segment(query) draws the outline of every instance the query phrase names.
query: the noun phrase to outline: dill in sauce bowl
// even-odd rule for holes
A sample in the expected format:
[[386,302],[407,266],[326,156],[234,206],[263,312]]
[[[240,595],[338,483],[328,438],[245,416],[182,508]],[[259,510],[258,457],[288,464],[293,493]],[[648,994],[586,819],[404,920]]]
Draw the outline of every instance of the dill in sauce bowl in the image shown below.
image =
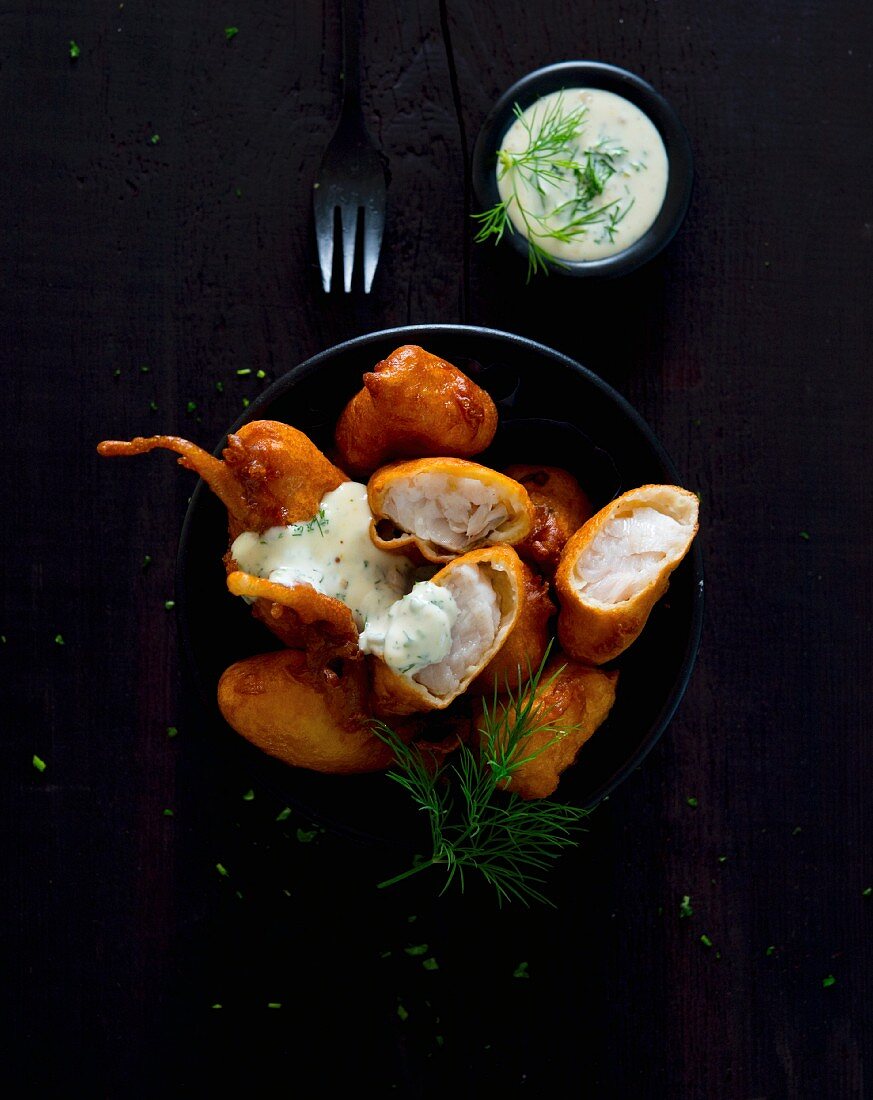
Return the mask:
[[504,136],[497,157],[496,175],[500,202],[476,218],[480,226],[476,239],[482,241],[494,237],[498,242],[505,232],[519,232],[527,239],[529,274],[546,269],[547,260],[559,263],[598,260],[622,252],[642,237],[655,221],[665,199],[669,174],[667,153],[657,128],[639,108],[620,95],[601,89],[572,88],[541,97],[524,111],[516,103],[515,120]]

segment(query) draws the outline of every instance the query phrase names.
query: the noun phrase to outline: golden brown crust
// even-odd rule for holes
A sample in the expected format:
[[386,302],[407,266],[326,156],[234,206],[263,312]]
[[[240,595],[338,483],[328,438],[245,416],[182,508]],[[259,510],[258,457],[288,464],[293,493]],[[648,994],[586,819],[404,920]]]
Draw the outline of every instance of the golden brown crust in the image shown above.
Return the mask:
[[393,527],[394,517],[387,514],[385,504],[388,493],[399,483],[411,480],[420,475],[437,475],[446,479],[446,491],[452,491],[458,478],[473,480],[496,492],[500,501],[506,505],[509,515],[493,532],[469,545],[468,551],[482,546],[500,544],[515,545],[530,532],[534,515],[533,505],[525,488],[509,477],[483,465],[460,458],[437,456],[391,463],[378,469],[369,480],[367,488],[369,506],[374,517],[371,527],[371,540],[381,550],[408,555],[413,547],[426,560],[434,563],[449,562],[459,553],[441,546],[430,539],[421,538],[411,531],[387,538],[380,534],[381,520]]
[[479,453],[490,444],[497,427],[497,410],[490,396],[453,365],[415,345],[406,345],[398,348],[363,377],[364,387],[347,404],[336,425],[335,440],[341,466],[356,476],[366,476],[390,459],[434,455],[468,457]]
[[[351,774],[383,770],[393,762],[393,754],[386,744],[371,731],[366,675],[361,662],[344,664],[340,672],[325,668],[313,671],[303,651],[286,650],[254,656],[230,666],[220,678],[217,701],[226,720],[238,733],[264,751],[290,765],[326,773]],[[407,741],[417,728],[408,724],[396,732]]]
[[520,556],[550,575],[554,573],[566,542],[593,514],[591,502],[575,477],[559,467],[516,464],[506,468],[504,472],[525,487],[535,510],[533,527],[530,533],[516,548]]
[[[693,493],[676,486],[647,485],[622,494],[585,523],[566,544],[555,575],[555,586],[559,602],[558,637],[562,646],[574,659],[596,665],[604,664],[621,654],[640,634],[654,606],[667,590],[671,573],[685,556],[697,531],[697,500]],[[634,596],[619,603],[608,605],[587,599],[579,591],[575,576],[576,566],[579,558],[618,510],[632,502],[665,497],[671,497],[694,513],[695,521],[683,551],[669,561],[653,579]]]
[[550,797],[557,788],[561,774],[574,763],[581,748],[605,720],[615,700],[618,672],[607,672],[577,664],[558,652],[548,662],[541,679],[541,689],[536,693],[537,724],[548,724],[553,729],[536,731],[524,740],[521,755],[529,758],[515,770],[506,786],[525,799]]
[[494,640],[476,667],[460,680],[457,690],[445,696],[437,696],[409,676],[398,674],[379,657],[371,656],[369,660],[372,676],[372,696],[374,712],[379,715],[402,715],[443,709],[466,690],[472,681],[499,651],[518,619],[523,598],[524,579],[522,563],[512,547],[496,546],[483,548],[455,558],[432,578],[432,583],[440,585],[445,583],[452,571],[464,565],[478,565],[486,569],[498,598],[501,615],[501,622]]

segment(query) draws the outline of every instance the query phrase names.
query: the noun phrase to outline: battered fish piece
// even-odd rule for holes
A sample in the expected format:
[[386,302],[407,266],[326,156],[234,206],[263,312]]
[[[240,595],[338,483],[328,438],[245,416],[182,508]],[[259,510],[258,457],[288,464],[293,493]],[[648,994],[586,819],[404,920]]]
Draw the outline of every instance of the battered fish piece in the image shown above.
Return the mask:
[[322,497],[349,478],[330,462],[305,434],[283,422],[252,421],[228,437],[221,461],[189,441],[173,436],[138,437],[130,441],[102,441],[96,449],[103,456],[135,455],[158,449],[167,449],[180,454],[179,464],[198,473],[227,508],[231,540],[246,529],[261,532],[270,528],[309,519],[316,513]]
[[368,483],[368,502],[374,518],[371,527],[371,539],[379,549],[408,555],[414,546],[428,562],[446,562],[458,555],[485,545],[503,544],[512,545],[523,539],[530,531],[533,519],[533,507],[525,489],[510,478],[480,464],[457,458],[435,457],[390,464],[376,471]]
[[522,585],[522,601],[519,616],[501,649],[471,685],[470,693],[490,694],[516,690],[541,663],[549,644],[548,622],[557,609],[549,593],[549,584],[522,561],[521,565]]
[[399,348],[363,377],[364,387],[345,407],[336,425],[335,440],[341,466],[355,476],[366,477],[390,459],[438,455],[468,457],[482,452],[492,441],[497,425],[497,410],[490,396],[453,365],[415,345],[406,345]]
[[[525,799],[547,798],[557,790],[561,774],[574,763],[580,749],[605,720],[615,700],[618,671],[606,672],[569,661],[560,653],[550,658],[543,672],[534,702],[537,726],[544,726],[522,740],[516,759],[524,760],[507,781],[506,788]],[[513,721],[513,711],[508,720]]]
[[505,475],[524,485],[535,508],[533,528],[527,538],[516,546],[519,555],[550,576],[554,574],[562,551],[568,540],[592,515],[594,510],[588,497],[577,480],[567,471],[557,467],[516,464],[506,468]]
[[[333,774],[353,774],[385,770],[393,761],[393,752],[373,731],[367,702],[368,690],[366,674],[362,664],[343,664],[341,672],[311,668],[303,652],[285,650],[251,657],[228,667],[218,683],[218,704],[229,725],[258,748],[292,766]],[[406,742],[417,730],[408,724],[395,731]]]
[[[462,693],[500,650],[519,617],[523,600],[524,578],[520,559],[511,547],[497,546],[473,551],[454,559],[425,584],[430,591],[444,589],[455,612],[444,656],[420,666],[394,667],[388,663],[391,636],[381,638],[384,647],[381,654],[376,646],[370,647],[374,712],[382,716],[399,715],[443,709]],[[433,599],[420,599],[421,618],[432,611]],[[361,637],[361,643],[366,644],[374,628],[370,624]],[[405,600],[415,606],[417,585]],[[414,615],[405,621],[414,631]]]
[[565,651],[579,661],[599,665],[616,658],[639,636],[656,602],[665,594],[671,574],[686,555],[698,529],[699,502],[695,494],[674,485],[647,485],[622,494],[585,523],[567,543],[556,571],[555,584],[561,608],[558,621],[558,637]]

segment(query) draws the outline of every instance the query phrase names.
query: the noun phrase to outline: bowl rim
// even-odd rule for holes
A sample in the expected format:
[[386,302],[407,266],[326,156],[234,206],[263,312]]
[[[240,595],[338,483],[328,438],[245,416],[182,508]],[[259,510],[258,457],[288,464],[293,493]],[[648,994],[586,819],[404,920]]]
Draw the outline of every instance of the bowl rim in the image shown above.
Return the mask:
[[[212,453],[220,458],[228,435],[253,420],[303,378],[316,370],[326,361],[346,352],[360,350],[381,342],[397,341],[397,346],[433,336],[486,338],[509,343],[551,360],[581,376],[617,405],[642,434],[675,485],[680,483],[679,474],[671,458],[652,429],[630,402],[601,377],[568,355],[525,336],[489,327],[450,323],[397,326],[373,331],[343,341],[305,359],[279,377],[250,404],[221,438]],[[669,726],[688,687],[700,646],[703,626],[704,602],[703,558],[700,540],[695,538],[686,557],[693,575],[691,603],[692,617],[678,675],[660,711],[636,749],[586,800],[582,808],[590,811],[609,796],[647,757]],[[200,478],[190,497],[180,534],[175,566],[175,590],[177,631],[185,662],[202,702],[213,712],[218,706],[212,703],[197,662],[189,625],[187,589],[185,581],[187,550],[201,495],[210,491]],[[353,828],[340,830],[353,834]]]
[[[640,109],[656,127],[664,143],[669,167],[667,190],[658,216],[643,236],[618,253],[598,260],[564,261],[546,260],[550,271],[578,278],[608,278],[628,274],[654,258],[672,241],[685,218],[691,199],[694,178],[692,150],[687,133],[677,113],[663,95],[637,74],[610,63],[591,60],[557,62],[528,73],[513,84],[498,98],[482,125],[475,143],[471,163],[472,184],[477,200],[483,209],[490,209],[499,199],[493,160],[507,131],[514,120],[513,106],[516,102],[523,109],[552,92],[574,87],[589,87],[613,92],[627,99]],[[519,255],[527,255],[526,237],[519,232],[504,234],[504,238]]]

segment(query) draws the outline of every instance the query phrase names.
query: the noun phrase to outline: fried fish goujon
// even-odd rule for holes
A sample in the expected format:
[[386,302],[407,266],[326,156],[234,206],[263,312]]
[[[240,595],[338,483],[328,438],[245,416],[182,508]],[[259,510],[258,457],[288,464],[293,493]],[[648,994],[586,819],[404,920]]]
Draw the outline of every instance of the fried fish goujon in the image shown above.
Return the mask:
[[173,436],[138,437],[130,441],[103,441],[97,446],[98,454],[111,457],[135,455],[158,449],[167,449],[180,454],[179,464],[199,474],[228,510],[231,538],[246,530],[263,531],[269,528],[308,519],[315,514],[324,495],[349,478],[329,461],[305,434],[286,424],[275,421],[252,421],[228,436],[222,461],[185,439]]
[[379,549],[407,554],[413,546],[430,562],[444,562],[480,546],[503,543],[512,545],[524,538],[531,529],[533,507],[525,489],[510,478],[480,464],[457,458],[432,457],[390,464],[376,471],[368,483],[368,502],[374,518],[371,527],[371,539]]
[[364,386],[345,407],[336,425],[335,438],[340,464],[355,476],[367,476],[391,459],[406,457],[441,456],[468,457],[482,452],[492,441],[497,425],[497,410],[490,396],[450,363],[414,345],[406,345],[399,348],[363,377]]
[[518,756],[525,761],[515,769],[505,787],[526,799],[547,798],[557,789],[561,774],[574,763],[581,748],[605,720],[615,700],[618,671],[606,672],[569,661],[560,654],[555,654],[546,665],[534,701],[535,725],[540,727],[521,743]]
[[558,637],[564,650],[577,660],[591,664],[602,664],[618,656],[639,636],[653,608],[666,591],[671,573],[684,558],[698,529],[699,502],[694,493],[671,485],[648,485],[623,493],[584,524],[568,541],[556,570],[555,584],[559,599]]

